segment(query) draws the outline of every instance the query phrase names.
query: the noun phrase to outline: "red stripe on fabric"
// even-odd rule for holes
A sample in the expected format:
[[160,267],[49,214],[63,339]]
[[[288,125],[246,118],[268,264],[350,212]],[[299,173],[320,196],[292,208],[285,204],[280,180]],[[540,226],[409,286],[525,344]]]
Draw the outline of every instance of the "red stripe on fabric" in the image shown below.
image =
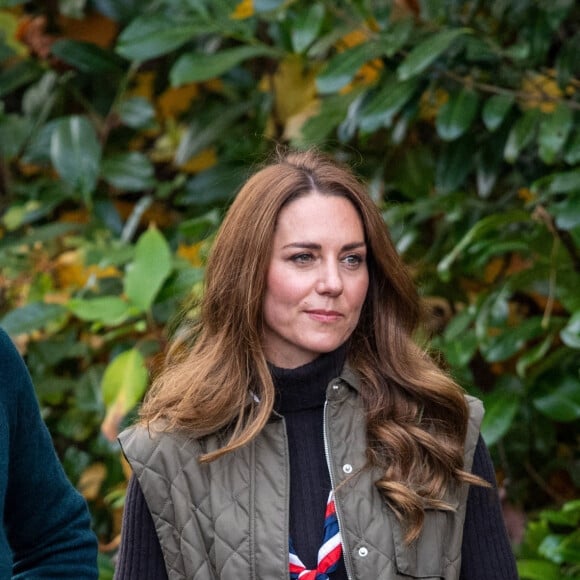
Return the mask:
[[322,558],[322,559],[318,564],[318,571],[324,572],[337,561],[340,557],[342,550],[342,546],[339,544],[330,552]]
[[328,516],[336,513],[335,505],[334,501],[332,501],[327,504],[325,515],[325,518],[329,517]]

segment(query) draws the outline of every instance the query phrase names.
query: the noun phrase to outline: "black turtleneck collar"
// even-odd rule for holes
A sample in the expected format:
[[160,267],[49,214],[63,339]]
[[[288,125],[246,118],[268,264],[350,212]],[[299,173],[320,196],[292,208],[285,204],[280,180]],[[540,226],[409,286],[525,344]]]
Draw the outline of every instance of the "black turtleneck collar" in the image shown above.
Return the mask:
[[276,391],[275,410],[281,414],[314,408],[324,405],[328,383],[333,379],[339,376],[344,365],[347,348],[345,343],[341,347],[329,353],[324,353],[311,362],[299,367],[291,369],[282,368],[269,364],[270,370]]

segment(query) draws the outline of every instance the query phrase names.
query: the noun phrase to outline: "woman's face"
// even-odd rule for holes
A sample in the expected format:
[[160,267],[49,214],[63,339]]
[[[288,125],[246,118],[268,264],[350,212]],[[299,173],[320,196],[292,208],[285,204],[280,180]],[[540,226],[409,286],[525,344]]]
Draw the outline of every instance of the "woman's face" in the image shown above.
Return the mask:
[[323,195],[313,193],[293,201],[280,212],[273,240],[263,310],[265,325],[263,338],[266,357],[274,365],[285,368],[294,368],[314,360],[318,355],[334,350],[347,340],[357,325],[368,288],[367,250],[362,222],[353,204],[344,197]]

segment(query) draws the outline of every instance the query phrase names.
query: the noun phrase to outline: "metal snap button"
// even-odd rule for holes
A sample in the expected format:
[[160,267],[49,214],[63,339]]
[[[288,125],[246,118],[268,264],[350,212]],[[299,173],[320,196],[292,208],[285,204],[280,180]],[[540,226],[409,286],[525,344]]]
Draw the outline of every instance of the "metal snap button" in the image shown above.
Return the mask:
[[363,546],[359,548],[358,553],[360,557],[366,557],[368,554],[368,549],[364,546]]
[[347,463],[348,464],[343,465],[343,467],[342,468],[344,473],[348,474],[352,473],[353,470],[352,465]]

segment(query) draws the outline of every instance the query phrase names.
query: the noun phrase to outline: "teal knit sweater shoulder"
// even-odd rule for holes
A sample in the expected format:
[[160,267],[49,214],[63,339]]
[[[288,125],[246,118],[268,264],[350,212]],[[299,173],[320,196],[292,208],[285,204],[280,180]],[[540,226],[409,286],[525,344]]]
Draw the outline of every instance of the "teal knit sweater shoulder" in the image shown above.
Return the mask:
[[0,519],[5,523],[0,529],[0,579],[34,580],[97,580],[97,542],[90,525],[90,518],[86,503],[67,478],[56,455],[50,435],[41,417],[32,382],[24,362],[7,334],[0,329]]

